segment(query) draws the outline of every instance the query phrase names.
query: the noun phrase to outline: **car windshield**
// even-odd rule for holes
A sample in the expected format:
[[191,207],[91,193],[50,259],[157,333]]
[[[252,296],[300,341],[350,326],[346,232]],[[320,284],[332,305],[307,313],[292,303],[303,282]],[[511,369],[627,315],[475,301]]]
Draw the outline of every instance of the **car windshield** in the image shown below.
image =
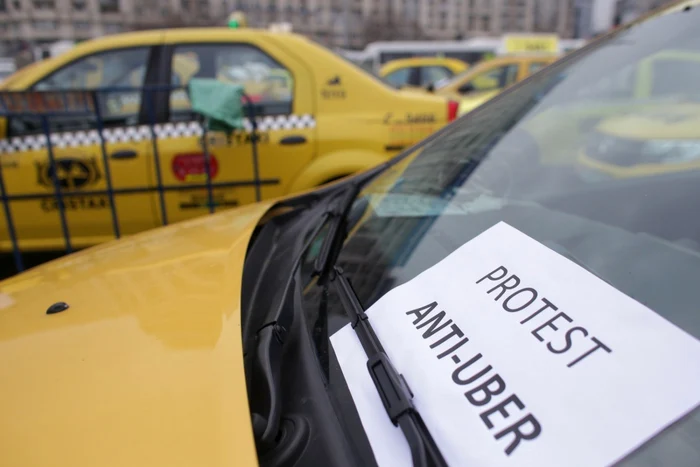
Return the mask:
[[475,65],[475,67],[470,68],[455,75],[454,76],[441,79],[433,83],[433,89],[438,90],[442,89],[455,82],[463,80],[464,77],[470,74],[476,72],[478,65]]
[[454,83],[464,81],[465,77],[472,75],[476,76],[483,72],[488,71],[488,67],[482,66],[487,63],[487,59],[481,61],[461,72],[455,75],[450,77],[446,77],[438,80],[433,83],[433,89],[438,90],[442,89]]
[[[391,289],[416,277],[480,233],[503,221],[574,262],[694,336],[700,339],[700,289],[695,282],[700,276],[700,219],[693,201],[700,199],[700,30],[700,7],[688,7],[635,24],[556,62],[460,120],[395,163],[365,186],[355,206],[364,206],[336,262],[348,275],[365,309]],[[661,465],[700,465],[700,412],[696,410],[623,460],[622,465],[656,466]],[[328,307],[328,336],[346,323],[342,307],[331,301]],[[308,312],[318,306],[320,290],[307,287]],[[319,340],[319,356],[328,351]]]

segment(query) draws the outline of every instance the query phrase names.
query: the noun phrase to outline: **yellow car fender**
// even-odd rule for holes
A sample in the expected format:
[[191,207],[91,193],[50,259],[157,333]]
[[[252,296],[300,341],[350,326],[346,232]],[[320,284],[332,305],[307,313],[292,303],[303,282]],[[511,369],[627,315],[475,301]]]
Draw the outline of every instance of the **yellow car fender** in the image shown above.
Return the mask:
[[368,169],[386,161],[387,157],[371,151],[359,150],[340,150],[342,151],[333,152],[315,160],[304,169],[294,180],[287,190],[288,193],[304,190],[318,186],[335,179]]

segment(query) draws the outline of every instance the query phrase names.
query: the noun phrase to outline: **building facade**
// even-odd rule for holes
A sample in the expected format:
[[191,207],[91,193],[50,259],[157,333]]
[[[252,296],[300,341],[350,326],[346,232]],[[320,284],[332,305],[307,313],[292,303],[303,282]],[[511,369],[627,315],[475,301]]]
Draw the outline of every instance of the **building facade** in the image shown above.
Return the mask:
[[648,12],[671,2],[673,0],[616,0],[614,20],[613,21],[614,24],[623,24],[634,20]]
[[0,42],[2,55],[14,54],[61,41],[78,41],[100,36],[130,30],[133,22],[133,4],[128,0],[0,0]]
[[575,0],[574,25],[574,37],[588,39],[608,31],[615,26],[627,23],[634,20],[650,11],[669,3],[674,0]]
[[6,55],[28,47],[44,46],[57,41],[77,41],[129,30],[168,27],[224,25],[229,12],[236,10],[246,13],[250,26],[265,26],[275,22],[289,22],[294,31],[307,35],[328,46],[359,48],[368,42],[384,40],[438,39],[445,40],[465,38],[472,36],[497,36],[512,32],[555,32],[564,37],[572,37],[574,29],[574,0],[0,0],[0,43],[5,48],[0,55]]
[[499,36],[506,33],[539,32],[554,32],[565,38],[573,37],[574,23],[574,0],[241,0],[234,0],[232,6],[246,13],[253,25],[263,25],[273,21],[284,21],[292,24],[295,31],[309,35],[330,46],[358,47],[376,40],[436,39],[441,40],[459,39],[471,36]]

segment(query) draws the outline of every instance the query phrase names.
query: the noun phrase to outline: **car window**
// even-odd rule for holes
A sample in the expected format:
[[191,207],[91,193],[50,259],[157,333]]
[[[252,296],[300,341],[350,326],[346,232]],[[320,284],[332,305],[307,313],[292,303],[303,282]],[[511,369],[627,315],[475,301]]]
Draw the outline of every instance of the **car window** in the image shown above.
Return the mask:
[[497,67],[479,74],[475,76],[466,83],[473,91],[479,92],[500,89],[504,88],[513,83],[517,80],[518,70],[518,64],[511,64]]
[[[246,44],[212,44],[210,45],[180,45],[175,48],[171,64],[171,85],[186,87],[192,78],[208,78],[231,84],[242,85],[246,94],[256,105],[256,112],[261,115],[291,114],[294,89],[294,80],[290,71],[260,49]],[[170,106],[172,120],[192,119],[190,102],[185,88],[171,91]]]
[[391,86],[396,87],[401,87],[407,85],[409,82],[410,77],[412,73],[415,68],[411,67],[412,68],[406,67],[394,71],[390,73],[384,77],[384,81],[388,82]]
[[423,87],[436,82],[443,79],[451,77],[453,74],[448,68],[441,66],[427,66],[421,68],[421,76],[420,85]]
[[129,84],[135,87],[143,86],[149,51],[148,47],[105,52],[78,59],[39,81],[34,85],[34,89],[40,91],[96,89],[123,84]]
[[[133,48],[108,51],[77,59],[36,82],[31,89],[37,91],[72,91],[97,90],[98,103],[104,126],[120,126],[138,123],[142,91],[138,89],[144,86],[150,51],[148,47]],[[56,116],[48,120],[53,131],[87,130],[96,128],[95,118],[79,117],[66,117]],[[7,124],[10,136],[17,136],[41,133],[41,124],[38,118],[28,117],[12,117]],[[110,87],[122,89],[109,91]],[[136,88],[133,90],[126,90],[122,88]]]

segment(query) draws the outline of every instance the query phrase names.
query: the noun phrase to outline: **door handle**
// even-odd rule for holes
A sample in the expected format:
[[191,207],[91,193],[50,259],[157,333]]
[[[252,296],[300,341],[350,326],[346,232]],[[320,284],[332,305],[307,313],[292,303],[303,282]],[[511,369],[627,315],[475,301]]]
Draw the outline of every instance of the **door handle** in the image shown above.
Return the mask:
[[111,153],[110,158],[120,160],[125,159],[132,159],[137,157],[137,152],[133,150],[122,150]]
[[285,137],[280,140],[280,144],[285,145],[292,145],[303,144],[307,141],[305,137],[300,135],[292,135],[294,136],[289,136]]

